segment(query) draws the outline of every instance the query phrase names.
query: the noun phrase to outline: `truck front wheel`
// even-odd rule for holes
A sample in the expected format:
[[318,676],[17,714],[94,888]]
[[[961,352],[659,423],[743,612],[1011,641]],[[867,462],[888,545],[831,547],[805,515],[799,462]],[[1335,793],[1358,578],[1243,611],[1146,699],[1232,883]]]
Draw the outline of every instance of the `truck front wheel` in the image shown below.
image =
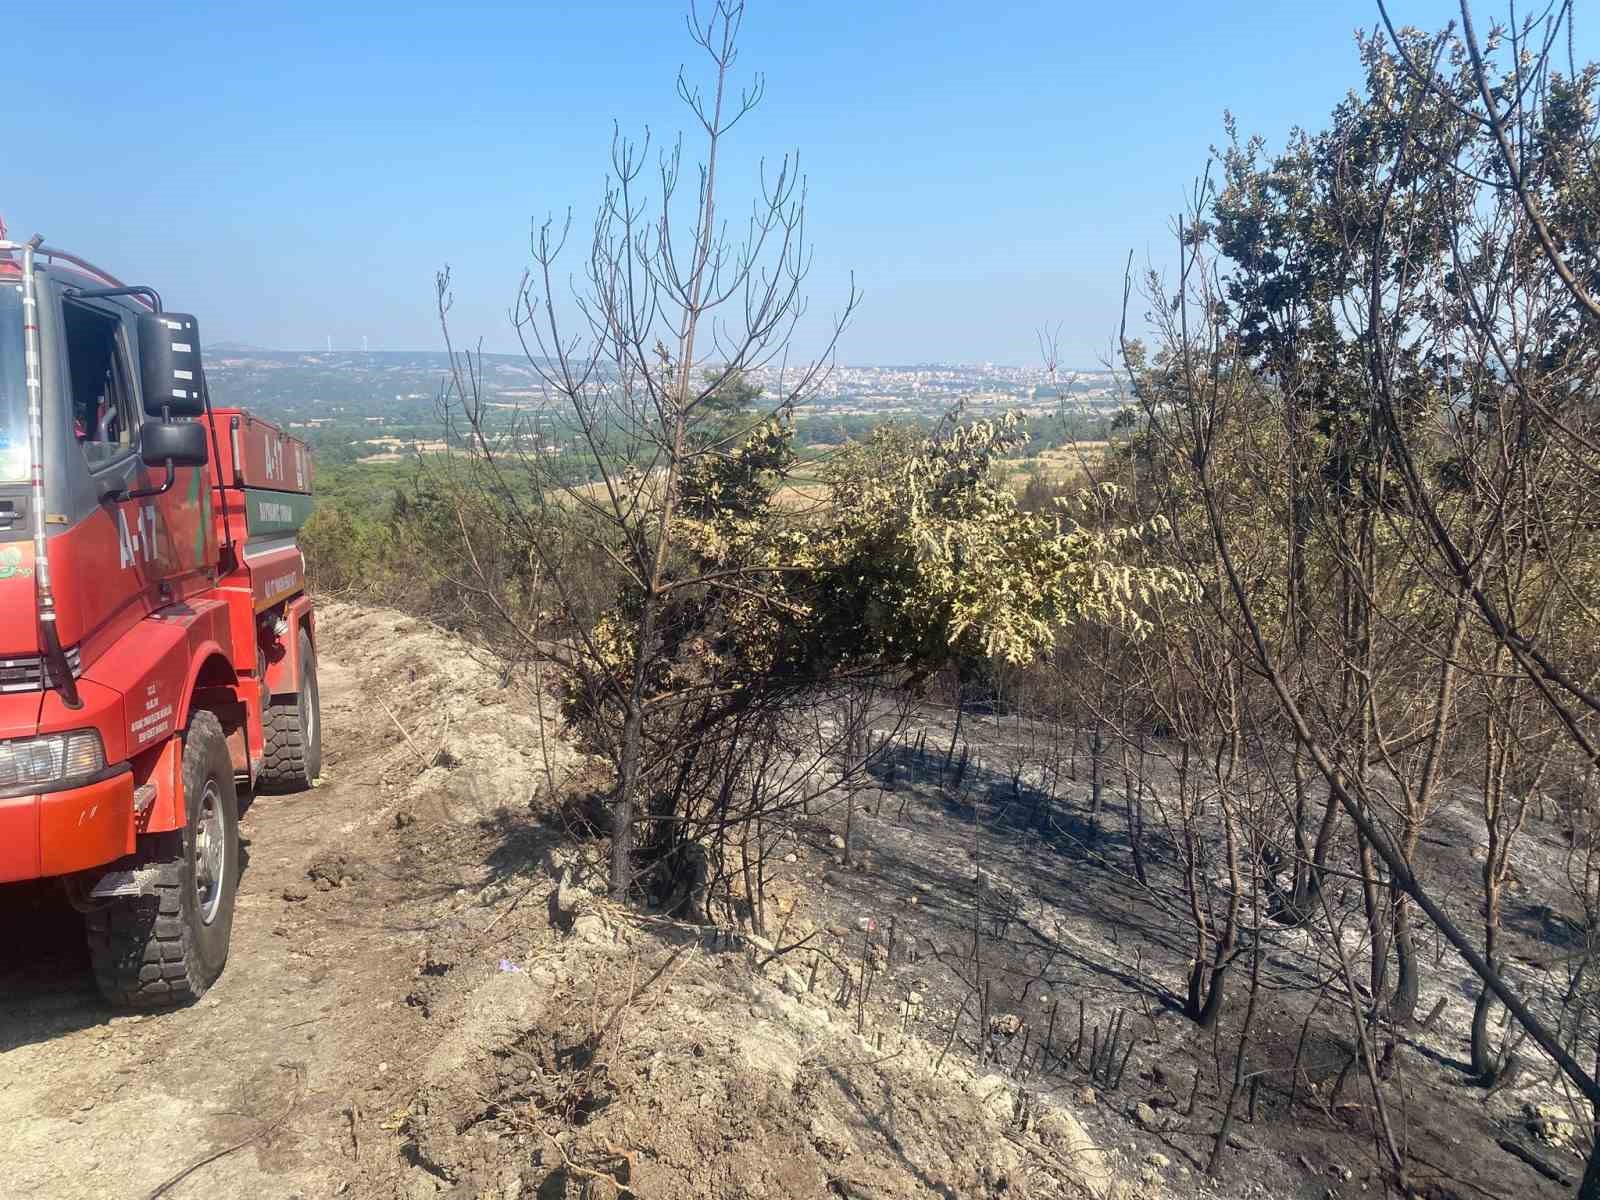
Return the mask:
[[142,895],[116,898],[89,912],[86,918],[91,959],[99,989],[112,1004],[143,1008],[171,1007],[198,999],[222,973],[228,953],[240,865],[237,806],[233,769],[222,728],[214,713],[202,710],[193,714],[183,743],[182,774],[188,821],[183,829],[151,837],[135,869],[144,884]]
[[261,784],[275,789],[296,790],[308,788],[321,773],[321,744],[320,700],[315,655],[309,636],[303,628],[299,633],[300,685],[295,695],[274,698],[266,710],[264,722],[265,747],[259,778]]

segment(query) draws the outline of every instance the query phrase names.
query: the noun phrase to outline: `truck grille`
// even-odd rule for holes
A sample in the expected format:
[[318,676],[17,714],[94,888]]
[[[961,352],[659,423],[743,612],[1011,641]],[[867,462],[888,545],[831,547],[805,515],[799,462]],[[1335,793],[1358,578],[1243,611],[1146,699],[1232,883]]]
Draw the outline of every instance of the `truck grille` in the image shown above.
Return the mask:
[[[0,659],[0,694],[5,694],[42,690],[48,669],[41,655],[21,658]],[[80,649],[76,647],[66,650],[65,655],[72,674],[75,679],[81,676]]]

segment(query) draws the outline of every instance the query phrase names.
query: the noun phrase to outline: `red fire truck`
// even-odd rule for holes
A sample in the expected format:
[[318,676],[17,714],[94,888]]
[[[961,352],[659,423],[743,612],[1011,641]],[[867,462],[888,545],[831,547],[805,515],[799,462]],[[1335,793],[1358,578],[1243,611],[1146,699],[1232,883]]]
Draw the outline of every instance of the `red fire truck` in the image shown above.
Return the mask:
[[41,242],[8,242],[0,225],[0,883],[57,878],[84,917],[98,987],[114,1004],[142,1007],[182,1004],[199,996],[220,976],[227,957],[239,871],[238,788],[305,788],[320,772],[320,733],[315,624],[296,533],[310,512],[311,464],[306,444],[239,410],[211,406],[195,317],[166,311],[154,288],[125,285],[79,257]]

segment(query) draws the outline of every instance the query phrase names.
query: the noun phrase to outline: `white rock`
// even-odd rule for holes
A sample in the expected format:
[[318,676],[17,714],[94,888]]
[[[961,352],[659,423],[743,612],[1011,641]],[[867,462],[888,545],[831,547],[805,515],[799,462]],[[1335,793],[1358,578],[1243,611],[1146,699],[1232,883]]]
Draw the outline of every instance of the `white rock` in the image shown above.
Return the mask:
[[1004,1013],[991,1017],[989,1023],[991,1035],[1007,1037],[1013,1037],[1022,1029],[1022,1019],[1015,1013]]
[[591,898],[591,893],[576,884],[571,867],[564,867],[559,875],[555,896],[555,906],[564,916],[572,916],[583,901]]
[[1561,1146],[1574,1142],[1577,1128],[1568,1109],[1559,1104],[1543,1103],[1535,1106],[1530,1123],[1534,1133],[1541,1140],[1553,1146]]
[[1117,1175],[1112,1169],[1104,1151],[1094,1141],[1072,1115],[1060,1109],[1046,1109],[1037,1120],[1038,1139],[1051,1149],[1058,1159],[1070,1166],[1076,1175],[1075,1182],[1093,1197],[1110,1197],[1117,1188]]
[[557,878],[567,871],[574,860],[573,852],[558,846],[551,846],[546,849],[541,859],[541,870],[552,878]]
[[611,928],[603,916],[596,912],[588,911],[580,914],[574,919],[571,931],[571,935],[585,942],[597,944],[609,943],[614,940]]

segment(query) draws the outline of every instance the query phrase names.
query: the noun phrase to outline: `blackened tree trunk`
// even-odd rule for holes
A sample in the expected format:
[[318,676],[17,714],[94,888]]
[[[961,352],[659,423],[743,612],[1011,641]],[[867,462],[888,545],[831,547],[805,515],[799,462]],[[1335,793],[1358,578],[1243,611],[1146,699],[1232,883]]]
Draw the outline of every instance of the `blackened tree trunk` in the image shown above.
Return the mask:
[[1390,998],[1392,1020],[1399,1025],[1414,1025],[1419,995],[1419,965],[1415,949],[1410,906],[1403,893],[1391,887],[1392,934],[1398,974],[1395,989]]
[[962,668],[958,670],[956,689],[956,711],[951,740],[944,759],[942,775],[947,774],[953,762],[962,729],[966,688],[966,670]]
[[[1292,769],[1294,784],[1294,829],[1295,857],[1291,874],[1290,902],[1291,918],[1296,923],[1303,921],[1310,910],[1320,878],[1313,869],[1317,856],[1306,835],[1310,769],[1302,748],[1297,742],[1293,748]],[[1325,834],[1319,830],[1319,843],[1331,835],[1331,825]],[[1328,824],[1327,816],[1336,810],[1331,803],[1324,816],[1324,825]],[[1320,849],[1324,862],[1327,850],[1323,844]]]
[[1098,841],[1103,794],[1103,739],[1101,722],[1097,719],[1092,727],[1090,744],[1091,754],[1091,802],[1088,841],[1091,848]]
[[1145,753],[1143,731],[1139,735],[1138,772],[1135,776],[1126,739],[1124,739],[1122,755],[1124,782],[1125,810],[1133,872],[1141,886],[1148,886],[1143,847],[1143,800]]
[[[1476,1081],[1485,1086],[1493,1085],[1498,1074],[1498,1066],[1495,1055],[1490,1052],[1488,1020],[1492,1005],[1492,992],[1486,987],[1482,987],[1475,1003],[1471,1028],[1471,1068]],[[1499,965],[1492,957],[1486,959],[1494,969],[1499,969]]]

